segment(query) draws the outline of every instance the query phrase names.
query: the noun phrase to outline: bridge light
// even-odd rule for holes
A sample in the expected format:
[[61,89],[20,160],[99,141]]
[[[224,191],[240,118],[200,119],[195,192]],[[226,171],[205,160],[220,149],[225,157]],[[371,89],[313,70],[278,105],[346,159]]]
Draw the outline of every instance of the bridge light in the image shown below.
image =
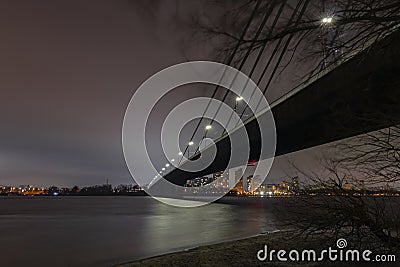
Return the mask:
[[333,18],[331,17],[325,17],[323,18],[322,19],[322,24],[326,24],[324,25],[331,24],[333,22]]
[[238,106],[238,101],[239,103],[242,99],[243,101],[243,97],[239,96],[238,97],[237,96],[235,100],[234,111],[236,111]]
[[162,168],[162,171],[166,170],[164,169],[166,168]]
[[171,162],[174,162],[176,160],[172,159],[171,158]]
[[207,130],[209,130],[213,127],[211,125],[207,125],[205,128]]
[[184,154],[181,152],[178,153],[179,157],[180,156]]
[[191,146],[195,143],[192,141],[191,141],[187,144],[190,146]]
[[167,164],[164,166],[168,168],[168,167],[171,165],[167,163]]

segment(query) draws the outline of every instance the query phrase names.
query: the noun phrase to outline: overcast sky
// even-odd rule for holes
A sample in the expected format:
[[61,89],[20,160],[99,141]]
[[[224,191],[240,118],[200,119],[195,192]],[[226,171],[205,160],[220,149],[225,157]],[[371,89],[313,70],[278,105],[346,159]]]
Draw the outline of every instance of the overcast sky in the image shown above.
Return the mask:
[[[205,44],[188,51],[185,47],[188,35],[187,26],[177,23],[200,5],[193,1],[184,5],[185,1],[142,1],[19,1],[2,1],[0,9],[0,126],[0,184],[18,185],[22,184],[71,186],[76,184],[80,186],[103,183],[108,179],[111,184],[132,183],[123,158],[121,144],[121,128],[124,113],[131,96],[144,80],[165,67],[188,60],[211,60],[209,47]],[[276,170],[276,176],[282,175]]]
[[[153,9],[151,14],[140,2],[136,4],[129,1],[3,1],[0,10],[0,88],[1,92],[0,105],[0,162],[1,174],[0,183],[25,184],[56,184],[62,185],[104,183],[107,177],[114,183],[131,183],[130,177],[125,167],[120,146],[122,118],[126,107],[133,92],[146,78],[165,67],[185,60],[180,44],[181,36],[171,24],[167,11],[161,8]],[[172,14],[176,11],[172,8],[168,12]],[[155,17],[150,20],[149,15]]]

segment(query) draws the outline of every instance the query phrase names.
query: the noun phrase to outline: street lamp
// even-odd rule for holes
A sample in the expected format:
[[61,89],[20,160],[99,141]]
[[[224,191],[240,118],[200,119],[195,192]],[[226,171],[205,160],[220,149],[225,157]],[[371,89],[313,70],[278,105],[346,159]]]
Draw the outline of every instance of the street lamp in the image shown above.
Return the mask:
[[[326,51],[327,47],[325,41],[325,36],[323,33],[321,36],[322,47],[323,57],[323,62],[324,66],[323,66],[325,69],[327,62],[327,58]],[[328,29],[333,22],[334,21],[333,16],[326,16],[321,19],[321,25],[327,27]]]
[[[207,138],[207,131],[212,129],[212,126],[210,125],[209,125],[205,126],[205,128],[206,132],[204,137]],[[207,145],[207,143],[205,143],[205,148]]]
[[322,24],[326,25],[329,24],[331,24],[333,21],[333,17],[326,17],[322,18],[322,22],[321,20]]
[[243,98],[243,97],[238,96],[237,98],[236,96],[234,110],[236,111],[238,103],[239,102],[244,99]]
[[168,168],[168,167],[171,165],[167,163],[167,164],[164,166]]
[[189,146],[187,150],[188,150],[188,159],[190,155],[189,148],[189,147],[193,145],[195,143],[192,141],[191,140],[188,144]]
[[164,169],[166,168],[162,168],[162,171],[166,170]]
[[174,162],[176,160],[172,159],[171,158],[171,162]]

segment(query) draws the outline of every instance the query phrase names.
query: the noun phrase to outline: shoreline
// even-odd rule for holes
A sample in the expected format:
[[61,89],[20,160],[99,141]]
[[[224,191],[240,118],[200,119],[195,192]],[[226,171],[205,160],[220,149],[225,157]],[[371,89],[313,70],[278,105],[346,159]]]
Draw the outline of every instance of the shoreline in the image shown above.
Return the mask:
[[[267,236],[275,235],[278,233],[282,234],[282,232],[286,232],[286,230],[276,230],[270,232],[262,233],[249,236],[242,238],[237,238],[220,242],[208,244],[204,244],[168,252],[153,256],[142,258],[136,259],[131,261],[119,263],[111,266],[115,267],[119,267],[142,266],[155,266],[153,265],[162,266],[169,266],[177,264],[169,261],[175,258],[185,257],[185,254],[195,252],[195,253],[212,248],[219,246],[224,246],[238,242],[241,242],[255,238],[258,238],[269,235]],[[198,261],[197,264],[201,264]],[[186,263],[182,265],[187,265]]]
[[218,243],[206,245],[201,245],[173,252],[168,252],[164,254],[117,264],[113,267],[163,266],[261,266],[302,266],[307,267],[324,265],[329,267],[340,266],[369,266],[386,267],[397,266],[398,261],[394,262],[379,262],[347,261],[332,261],[325,259],[322,261],[278,261],[275,256],[274,261],[260,261],[257,257],[257,252],[263,249],[266,244],[268,247],[268,251],[273,250],[277,251],[282,249],[288,251],[294,249],[299,250],[314,249],[319,252],[323,248],[330,246],[335,246],[335,242],[331,244],[322,239],[323,233],[306,240],[304,236],[298,235],[292,230],[278,230],[259,234],[240,239],[225,241]]
[[[274,231],[270,231],[252,235],[241,238],[226,239],[226,240],[214,242],[200,244],[189,247],[184,248],[180,248],[156,255],[151,256],[147,257],[139,258],[125,262],[119,263],[113,265],[111,266],[118,267],[123,267],[132,266],[129,264],[136,264],[137,262],[141,262],[157,258],[165,257],[166,256],[176,254],[187,252],[189,252],[207,247],[223,245],[223,244],[228,243],[238,242],[249,239],[256,238],[261,236],[272,235],[276,235],[279,233],[287,232],[290,230],[272,230]],[[132,265],[135,266],[137,265]]]
[[[266,262],[257,261],[257,252],[265,246],[263,245],[273,245],[291,239],[293,235],[293,231],[289,230],[277,230],[253,235],[243,238],[227,240],[221,242],[196,246],[180,250],[170,252],[145,258],[134,260],[113,265],[115,267],[157,266],[218,266],[225,265],[236,266],[257,265],[265,265]],[[281,265],[269,265],[272,263],[268,261],[268,266],[283,266]]]

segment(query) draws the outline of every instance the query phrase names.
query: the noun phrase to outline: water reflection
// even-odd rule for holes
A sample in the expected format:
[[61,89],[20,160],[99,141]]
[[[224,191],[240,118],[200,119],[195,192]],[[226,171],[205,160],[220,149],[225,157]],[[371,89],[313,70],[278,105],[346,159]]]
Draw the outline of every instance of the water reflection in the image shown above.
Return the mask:
[[1,231],[0,248],[3,266],[24,266],[28,265],[55,266],[103,266],[206,244],[241,238],[259,233],[276,229],[273,213],[273,209],[278,203],[276,199],[223,199],[222,203],[216,203],[196,208],[175,208],[146,197],[76,197],[54,198],[8,198],[0,198],[0,227]]

